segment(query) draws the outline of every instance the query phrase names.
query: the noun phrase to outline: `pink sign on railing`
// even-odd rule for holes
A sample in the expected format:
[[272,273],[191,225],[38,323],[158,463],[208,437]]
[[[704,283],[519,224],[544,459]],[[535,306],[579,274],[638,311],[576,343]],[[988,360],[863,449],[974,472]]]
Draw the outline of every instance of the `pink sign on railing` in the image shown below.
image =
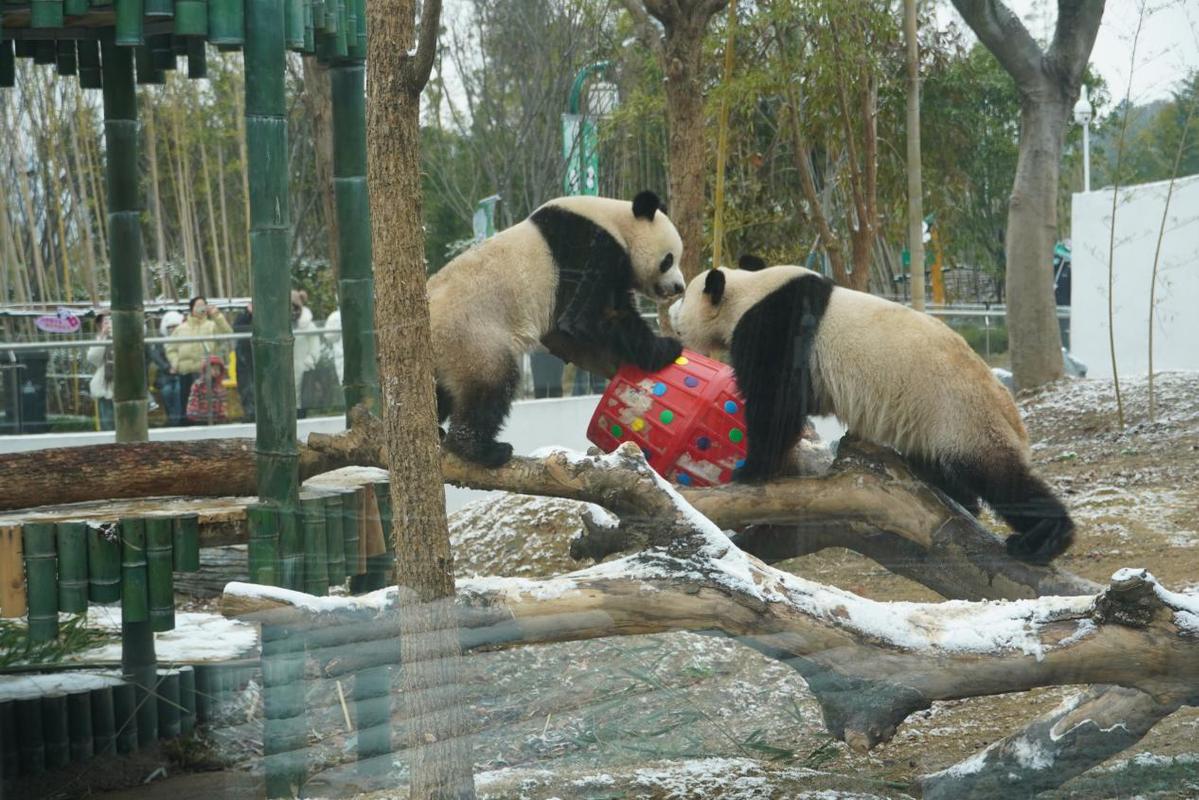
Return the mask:
[[78,332],[81,327],[81,321],[71,310],[64,308],[58,308],[56,315],[46,315],[36,318],[35,325],[40,331],[51,333],[69,334]]

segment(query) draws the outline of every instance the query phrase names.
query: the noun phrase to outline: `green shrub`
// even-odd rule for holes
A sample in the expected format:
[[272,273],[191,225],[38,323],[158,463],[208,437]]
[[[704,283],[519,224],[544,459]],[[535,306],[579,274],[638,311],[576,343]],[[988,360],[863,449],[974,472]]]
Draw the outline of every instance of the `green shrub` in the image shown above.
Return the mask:
[[[950,319],[946,321],[977,353],[985,358],[988,354],[988,332],[984,323],[973,319],[963,320],[956,320]],[[1008,348],[1008,332],[1005,324],[994,324],[990,326],[989,337],[989,354],[994,355],[1006,352]]]

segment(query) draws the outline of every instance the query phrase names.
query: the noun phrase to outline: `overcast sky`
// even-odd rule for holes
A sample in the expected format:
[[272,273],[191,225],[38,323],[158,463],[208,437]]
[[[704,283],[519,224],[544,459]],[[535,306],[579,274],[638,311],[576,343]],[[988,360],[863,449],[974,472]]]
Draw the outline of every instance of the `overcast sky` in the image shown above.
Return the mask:
[[[1131,99],[1136,104],[1166,98],[1188,72],[1199,69],[1199,0],[1148,0],[1144,2],[1145,14],[1139,38],[1135,36],[1142,0],[1107,0],[1103,19],[1091,59],[1092,64],[1104,78],[1114,99],[1122,99],[1129,88],[1129,77],[1131,73]],[[1043,40],[1051,36],[1058,4],[1053,0],[1008,0],[1009,6],[1022,20],[1036,38]],[[953,19],[962,24],[961,18],[944,2],[938,15],[940,19]],[[1132,45],[1137,38],[1136,59],[1132,62]]]

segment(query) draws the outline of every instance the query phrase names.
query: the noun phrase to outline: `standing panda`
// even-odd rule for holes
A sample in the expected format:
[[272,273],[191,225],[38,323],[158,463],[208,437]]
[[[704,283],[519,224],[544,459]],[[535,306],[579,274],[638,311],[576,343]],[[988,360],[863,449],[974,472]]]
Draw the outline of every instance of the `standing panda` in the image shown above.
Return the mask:
[[1028,439],[1013,399],[961,337],[938,320],[882,298],[835,286],[831,280],[800,266],[765,267],[759,259],[747,257],[739,270],[715,269],[698,276],[670,310],[672,324],[687,346],[702,351],[727,348],[746,407],[748,453],[736,480],[759,481],[776,475],[783,467],[809,415],[835,414],[856,436],[900,450],[917,471],[974,514],[981,496],[1015,532],[1006,540],[1009,554],[1032,563],[1048,563],[1072,544],[1074,526],[1064,506],[1031,470]]
[[519,359],[549,334],[569,342],[573,354],[598,353],[652,372],[677,359],[683,347],[677,339],[657,336],[639,315],[631,293],[635,291],[654,299],[668,299],[682,293],[685,285],[679,265],[683,242],[654,192],[639,193],[633,201],[576,195],[549,201],[524,220],[456,257],[427,281],[440,422],[451,420],[442,446],[461,457],[488,467],[500,466],[511,458],[512,446],[495,439],[509,411],[519,379]]

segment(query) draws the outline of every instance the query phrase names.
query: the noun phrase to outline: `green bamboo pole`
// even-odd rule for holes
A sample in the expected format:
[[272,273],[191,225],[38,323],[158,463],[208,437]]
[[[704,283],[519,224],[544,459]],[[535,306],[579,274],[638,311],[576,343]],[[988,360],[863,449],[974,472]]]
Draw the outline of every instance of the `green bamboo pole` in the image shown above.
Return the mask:
[[88,604],[88,547],[87,524],[83,522],[62,522],[57,524],[58,579],[59,595],[58,605],[59,611],[75,613],[86,613]]
[[173,0],[144,0],[144,14],[146,17],[159,18],[168,18],[173,17],[175,12]]
[[167,71],[176,69],[176,56],[173,45],[171,34],[157,34],[147,38],[147,47],[150,52],[152,65],[155,69]]
[[136,85],[161,85],[165,83],[165,74],[163,70],[156,66],[153,52],[149,44],[134,47],[134,58],[136,69]]
[[201,79],[207,76],[206,48],[204,39],[199,37],[192,37],[187,40],[188,75],[189,79]]
[[246,25],[244,7],[242,0],[209,0],[208,17],[208,40],[215,45],[224,46],[234,45],[239,46],[244,44],[246,36]]
[[195,670],[195,711],[197,723],[207,723],[213,718],[214,712],[213,698],[215,689],[213,678],[214,668],[210,665],[196,665]]
[[343,495],[335,492],[324,499],[328,578],[330,585],[340,586],[346,581],[346,561],[343,525],[344,516],[343,507]]
[[304,36],[303,27],[304,23],[303,0],[284,0],[284,16],[286,47],[292,50],[302,50],[304,43]]
[[135,46],[143,43],[143,30],[144,0],[112,0],[115,10],[115,41],[118,46]]
[[348,57],[348,17],[346,4],[348,0],[336,0],[336,7],[337,11],[336,15],[337,27],[335,33],[334,43],[336,56],[343,59]]
[[381,666],[358,671],[355,675],[353,693],[356,721],[358,758],[360,762],[366,762],[370,759],[391,752],[391,703],[389,667]]
[[167,670],[159,673],[157,700],[158,728],[159,737],[164,739],[180,737],[181,732],[180,676],[178,670]]
[[41,775],[45,770],[45,749],[42,713],[42,697],[17,699],[16,704],[17,725],[19,732],[19,757],[22,775]]
[[344,494],[342,498],[343,512],[343,528],[344,550],[347,574],[352,578],[360,573],[358,556],[360,544],[359,495],[357,491],[351,491]]
[[348,44],[350,59],[365,59],[367,50],[366,19],[366,0],[352,0],[356,9],[357,22],[355,31]]
[[51,40],[34,41],[34,53],[33,60],[35,65],[55,65],[57,57],[57,47],[55,41]]
[[250,582],[262,585],[277,586],[279,556],[278,547],[279,526],[278,516],[273,508],[264,504],[255,504],[248,507],[246,511],[249,533],[248,552],[249,574]]
[[69,733],[67,699],[65,694],[58,692],[41,696],[45,767],[48,770],[60,769],[70,763]]
[[144,333],[144,313],[142,297],[142,243],[141,238],[137,107],[129,49],[114,46],[112,39],[106,36],[102,42],[103,97],[107,159],[107,183],[114,367],[113,399],[117,442],[147,441],[148,435]]
[[180,734],[185,737],[193,734],[195,730],[197,709],[196,698],[196,672],[193,666],[184,666],[179,669],[179,700],[181,708],[180,713]]
[[326,13],[325,0],[312,0],[312,8],[314,32],[321,33],[325,33],[326,23]]
[[91,4],[90,0],[64,0],[64,14],[67,16],[77,16],[85,14],[90,11]]
[[[158,737],[158,706],[156,698],[158,691],[158,680],[156,663],[152,660],[138,664],[131,663],[124,670],[124,678],[133,684],[135,693],[137,728],[137,744],[139,749],[145,749],[154,743]],[[138,623],[137,634],[144,634],[149,640],[151,657],[153,654],[153,634],[148,623]],[[125,641],[123,649],[123,662],[129,661],[129,642]]]
[[149,622],[149,603],[145,525],[143,520],[138,518],[126,518],[121,520],[122,564],[121,596],[122,602],[122,620],[125,624]]
[[278,585],[284,588],[303,590],[304,554],[302,543],[300,515],[298,511],[280,510],[278,514],[279,534],[279,562],[277,578]]
[[304,670],[304,638],[302,632],[272,625],[263,625],[261,629],[261,664],[263,677],[264,729],[263,737],[267,798],[298,796],[305,777],[307,723],[303,682]]
[[2,700],[0,704],[0,769],[5,780],[10,780],[19,773],[19,739],[17,721],[16,703],[12,700]]
[[15,56],[18,59],[31,59],[35,57],[37,50],[38,41],[27,39],[19,39],[14,42]]
[[344,395],[347,413],[360,402],[377,413],[379,408],[379,387],[374,334],[374,289],[370,219],[366,177],[366,122],[364,84],[364,66],[360,63],[338,63],[330,69],[334,147],[333,167],[335,196],[338,221],[338,243],[341,268],[339,291],[344,362]]
[[121,599],[121,564],[122,546],[119,534],[121,529],[116,525],[90,524],[87,531],[88,545],[88,576],[90,601],[96,603],[112,603]]
[[152,630],[158,632],[173,630],[175,624],[173,576],[172,569],[172,543],[173,519],[166,516],[156,516],[145,519],[148,598],[149,614]]
[[59,76],[72,76],[76,74],[76,53],[74,40],[66,39],[59,39],[56,44],[56,71]]
[[198,572],[200,567],[199,558],[199,535],[198,514],[186,514],[175,517],[173,537],[173,548],[174,570],[181,572]]
[[93,725],[93,747],[95,755],[114,755],[116,751],[116,718],[114,704],[113,689],[110,685],[95,689],[90,692],[91,714]]
[[99,41],[94,39],[84,39],[77,42],[77,50],[79,81],[81,88],[88,89],[101,89],[102,85]]
[[64,26],[64,13],[63,0],[31,0],[29,23],[31,28],[60,28]]
[[201,41],[208,36],[208,0],[176,0],[175,9],[174,32],[176,36],[199,37]]
[[119,754],[126,754],[134,752],[138,749],[138,740],[137,699],[135,687],[129,683],[122,683],[112,687],[116,732],[116,749]]
[[304,573],[304,591],[313,595],[324,595],[328,593],[329,584],[327,532],[325,522],[325,504],[323,495],[308,490],[300,494],[303,531]]
[[71,761],[78,763],[90,760],[94,756],[93,722],[91,710],[91,691],[82,691],[67,695],[67,704],[70,757]]
[[0,43],[0,88],[12,88],[15,84],[15,58],[14,43],[10,40],[2,40]]
[[254,315],[252,337],[256,407],[257,488],[260,499],[280,511],[282,525],[287,526],[287,517],[298,510],[298,454],[296,444],[296,409],[293,395],[279,388],[294,386],[293,344],[290,311],[288,159],[284,90],[284,0],[261,0],[246,5],[245,84],[246,136],[250,185],[256,187],[250,198]]
[[57,557],[55,547],[55,530],[52,525],[41,523],[26,523],[23,527],[23,548],[25,553],[28,606],[28,633],[30,641],[37,642],[54,640],[58,633],[58,608]]
[[391,584],[392,571],[395,558],[395,548],[393,526],[393,517],[389,484],[386,480],[371,484],[378,505],[380,520],[384,535],[385,547],[384,553],[368,558],[368,571],[374,574],[373,586],[375,590]]
[[303,3],[304,13],[304,41],[303,50],[306,54],[310,54],[314,52],[315,44],[315,34],[313,20],[313,3],[309,0]]

